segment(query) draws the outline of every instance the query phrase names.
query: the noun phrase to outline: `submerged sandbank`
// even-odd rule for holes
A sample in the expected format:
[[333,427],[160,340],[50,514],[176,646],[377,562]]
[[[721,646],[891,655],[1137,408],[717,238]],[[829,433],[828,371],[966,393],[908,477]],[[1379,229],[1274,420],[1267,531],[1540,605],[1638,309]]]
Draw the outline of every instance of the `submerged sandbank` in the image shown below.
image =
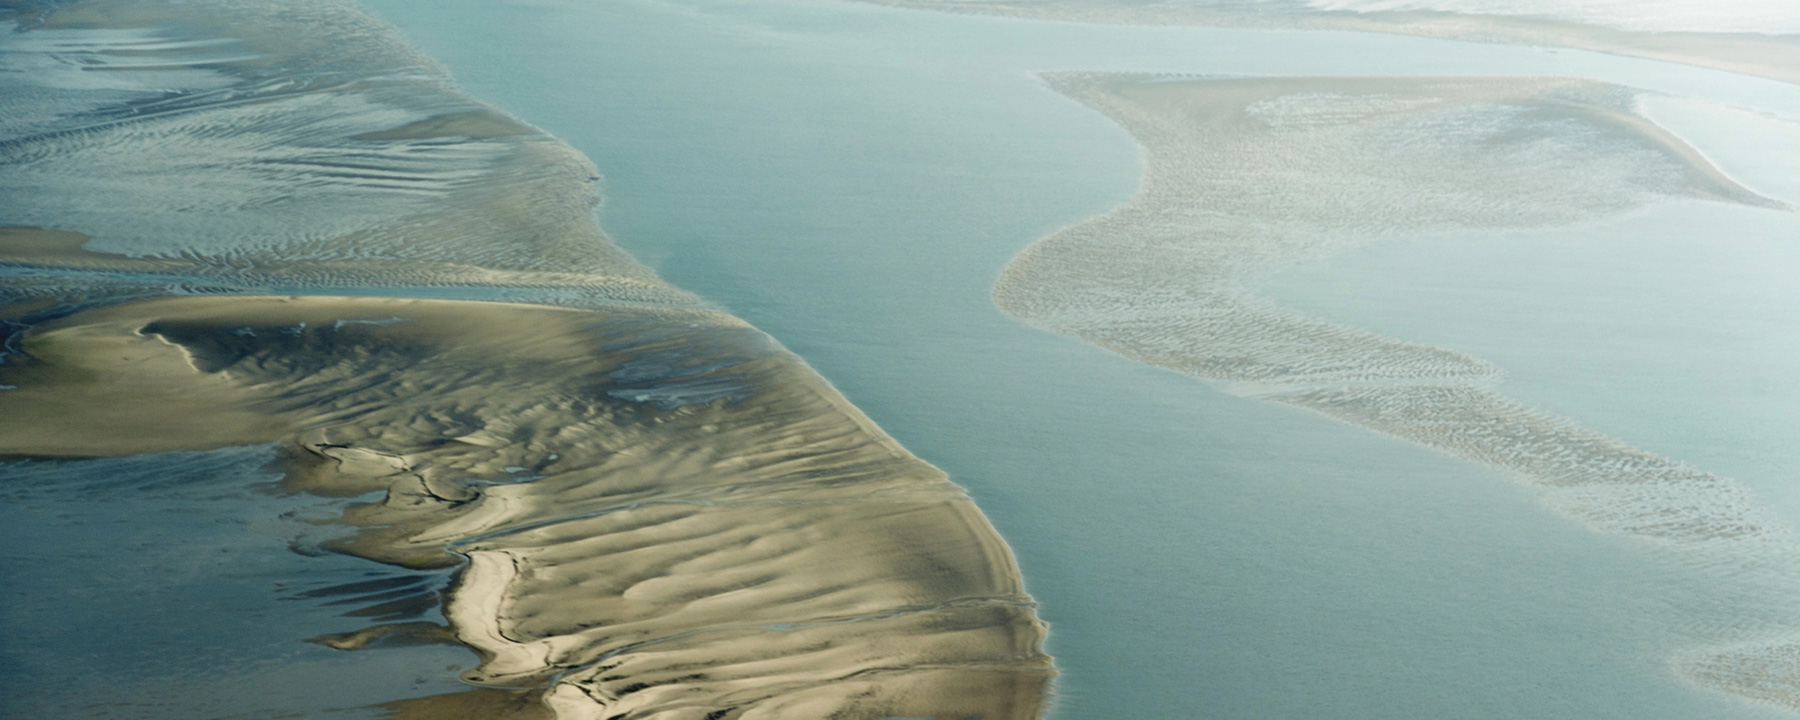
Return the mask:
[[1689,29],[1646,31],[1532,15],[1527,7],[1514,14],[1388,8],[1376,2],[1361,11],[1290,0],[1201,0],[1197,2],[1162,2],[1155,0],[862,0],[885,5],[950,12],[1105,24],[1214,26],[1235,28],[1373,32],[1474,42],[1563,47],[1693,65],[1789,82],[1800,82],[1800,35],[1713,31]]
[[[1282,309],[1247,289],[1256,278],[1286,265],[1380,239],[1568,225],[1671,199],[1695,199],[1777,209],[1783,206],[1733,183],[1684,142],[1649,123],[1636,111],[1634,91],[1598,82],[1539,78],[1341,78],[1207,79],[1108,75],[1067,75],[1050,78],[1055,87],[1119,121],[1142,145],[1147,164],[1141,187],[1130,203],[1040,239],[1012,260],[994,287],[995,303],[1026,323],[1085,339],[1129,357],[1215,382],[1226,391],[1291,404],[1507,471],[1535,488],[1544,503],[1598,531],[1622,534],[1730,566],[1791,544],[1790,533],[1735,482],[1638,448],[1506,398],[1495,389],[1503,370],[1470,355],[1317,320]],[[1689,677],[1732,692],[1798,707],[1788,675],[1768,671],[1793,645],[1735,629],[1713,639],[1727,648],[1677,660]]]
[[413,622],[371,626],[311,639],[342,650],[453,637],[483,659],[465,678],[483,689],[385,705],[404,718],[1040,717],[1053,673],[1037,618],[1009,550],[962,490],[886,436],[805,364],[764,334],[671,286],[611,244],[593,221],[599,172],[565,143],[460,93],[440,68],[348,2],[83,2],[8,4],[0,19],[17,27],[3,59],[32,71],[0,75],[11,113],[0,131],[0,314],[9,332],[0,397],[0,456],[72,458],[279,443],[285,490],[358,501],[330,523],[356,529],[332,549],[388,564],[459,570],[444,607],[446,629]]

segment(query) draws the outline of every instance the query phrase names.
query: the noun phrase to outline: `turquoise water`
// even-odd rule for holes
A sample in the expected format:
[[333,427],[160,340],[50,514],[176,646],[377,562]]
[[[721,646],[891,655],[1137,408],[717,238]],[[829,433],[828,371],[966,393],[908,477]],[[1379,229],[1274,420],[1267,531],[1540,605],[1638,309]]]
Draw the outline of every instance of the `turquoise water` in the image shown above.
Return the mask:
[[[1794,371],[1800,348],[1800,254],[1800,216],[1702,202],[1658,206],[1624,217],[1548,232],[1419,239],[1375,245],[1289,271],[1272,280],[1266,290],[1286,304],[1336,321],[1472,352],[1507,369],[1507,394],[1586,423],[1614,437],[1744,482],[1792,526],[1800,527],[1800,443],[1800,378]],[[1739,110],[1660,99],[1649,106],[1652,117],[1705,149],[1717,164],[1747,185],[1792,205],[1800,205],[1800,125],[1746,116]]]
[[9,718],[376,718],[375,703],[463,690],[455,672],[475,665],[475,655],[460,646],[377,647],[363,652],[343,652],[299,639],[363,629],[376,622],[443,621],[433,591],[448,582],[449,572],[413,572],[319,550],[322,528],[308,521],[335,518],[343,503],[280,494],[273,485],[279,476],[267,470],[276,448],[262,446],[91,460],[11,462],[0,466],[0,538],[10,549],[0,568],[6,610],[0,613],[0,715]]
[[[588,154],[609,178],[602,221],[623,245],[675,284],[723,305],[797,350],[888,431],[970,489],[1013,547],[1053,629],[1050,649],[1063,670],[1056,715],[1068,718],[1761,718],[1786,714],[1680,682],[1668,659],[1740,612],[1780,615],[1784,598],[1574,527],[1498,474],[1296,410],[1222,395],[1197,382],[1013,323],[990,305],[987,293],[1000,266],[1037,236],[1128,198],[1139,170],[1131,140],[1100,117],[1044,89],[1030,73],[1048,69],[1270,74],[1434,73],[1575,74],[1800,114],[1800,88],[1695,69],[1598,55],[1366,35],[1097,27],[935,15],[825,2],[376,1],[371,4],[478,95],[540,125]],[[1720,431],[1717,451],[1699,458],[1666,440],[1687,434],[1631,407],[1673,407],[1641,388],[1533,380],[1564,365],[1543,347],[1513,342],[1529,333],[1450,315],[1401,319],[1419,299],[1371,292],[1392,270],[1374,247],[1370,261],[1310,269],[1335,281],[1282,295],[1322,315],[1476,352],[1508,368],[1521,397],[1763,488],[1773,487],[1722,456],[1780,467],[1761,439]],[[1707,228],[1708,209],[1673,205],[1661,224],[1673,239],[1678,220]],[[1657,430],[1635,430],[1598,413],[1601,406]],[[1418,277],[1442,271],[1429,258],[1414,263]]]

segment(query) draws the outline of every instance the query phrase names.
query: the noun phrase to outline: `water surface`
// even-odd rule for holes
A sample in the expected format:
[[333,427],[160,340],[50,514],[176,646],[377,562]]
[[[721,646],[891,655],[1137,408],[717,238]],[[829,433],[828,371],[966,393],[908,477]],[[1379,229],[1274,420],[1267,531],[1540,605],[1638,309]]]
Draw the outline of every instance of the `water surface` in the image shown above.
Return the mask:
[[[802,355],[903,443],[968,487],[1014,548],[1052,631],[1050,648],[1063,672],[1058,717],[1371,718],[1763,718],[1785,713],[1680,682],[1666,660],[1722,614],[1782,614],[1787,596],[1719,583],[1705,572],[1560,520],[1501,475],[1290,408],[1260,405],[1008,320],[988,302],[993,278],[1010,257],[1039,236],[1128,198],[1139,165],[1130,139],[1102,118],[1048,91],[1033,72],[1091,70],[1233,74],[1568,74],[1796,114],[1800,90],[1778,83],[1637,59],[1374,35],[1087,26],[934,15],[823,2],[416,3],[382,0],[371,3],[473,91],[572,142],[608,175],[603,222],[625,247],[676,284],[729,307]],[[1730,453],[1766,456],[1768,445],[1733,436]],[[1672,206],[1665,212],[1694,219],[1704,210]],[[1624,436],[1684,458],[1636,432]],[[1574,403],[1555,408],[1590,421]]]

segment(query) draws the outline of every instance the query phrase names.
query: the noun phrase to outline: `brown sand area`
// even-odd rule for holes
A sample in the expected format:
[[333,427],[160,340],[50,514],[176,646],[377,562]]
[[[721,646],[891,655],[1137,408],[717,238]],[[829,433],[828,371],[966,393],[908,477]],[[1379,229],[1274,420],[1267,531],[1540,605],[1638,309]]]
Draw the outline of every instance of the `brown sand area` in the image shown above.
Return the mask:
[[[399,717],[718,718],[1039,717],[1053,672],[1040,647],[1043,635],[1008,549],[959,487],[884,435],[801,362],[740,321],[709,311],[630,308],[595,311],[462,301],[268,296],[162,298],[93,309],[33,327],[23,342],[31,362],[0,369],[0,383],[19,386],[0,395],[0,454],[42,456],[110,455],[279,441],[289,489],[334,496],[380,495],[350,507],[342,520],[360,530],[336,549],[379,561],[420,567],[466,563],[446,603],[451,633],[483,658],[466,680],[498,689],[395,704]],[[355,648],[383,630],[327,643]]]

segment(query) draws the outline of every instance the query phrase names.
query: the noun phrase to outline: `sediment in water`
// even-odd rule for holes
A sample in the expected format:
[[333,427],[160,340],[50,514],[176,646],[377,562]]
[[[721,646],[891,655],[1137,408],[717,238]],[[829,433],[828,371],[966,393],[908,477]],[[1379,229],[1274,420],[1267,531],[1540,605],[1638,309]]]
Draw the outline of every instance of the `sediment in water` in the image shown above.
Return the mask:
[[1040,647],[1044,634],[1008,549],[960,488],[897,445],[797,358],[760,332],[668,285],[609,243],[592,221],[598,172],[566,144],[458,92],[441,69],[343,1],[80,2],[7,3],[0,20],[16,25],[4,62],[34,71],[0,75],[0,94],[9,110],[0,138],[0,314],[10,329],[0,391],[0,455],[78,458],[278,442],[288,491],[357,499],[337,522],[357,530],[331,547],[380,562],[420,568],[461,566],[440,631],[412,622],[313,639],[343,649],[453,637],[482,657],[465,678],[483,689],[387,705],[398,717],[721,718],[1039,717],[1054,673]]
[[[14,25],[3,58],[18,71],[0,76],[8,114],[0,136],[0,224],[13,228],[0,261],[8,298],[143,295],[219,290],[366,291],[373,288],[454,291],[570,305],[605,300],[693,305],[696,297],[667,285],[611,243],[592,221],[600,175],[589,161],[564,143],[458,91],[444,70],[346,0],[307,2],[206,0],[185,3],[84,0],[77,2],[19,2],[0,9],[0,21]],[[19,253],[23,229],[87,236],[57,252]]]
[[[1329,78],[1211,79],[1115,75],[1058,75],[1052,85],[1115,119],[1140,142],[1147,165],[1139,191],[1124,205],[1038,240],[1009,263],[994,287],[995,304],[1026,323],[1085,339],[1123,355],[1214,382],[1229,392],[1283,402],[1501,469],[1533,486],[1546,504],[1594,529],[1702,555],[1724,566],[1792,548],[1789,533],[1736,482],[1643,450],[1507,398],[1495,390],[1502,370],[1471,355],[1334,324],[1286,311],[1248,289],[1257,277],[1289,264],[1384,238],[1567,225],[1670,199],[1697,199],[1769,208],[1784,207],[1736,185],[1685,143],[1645,120],[1635,109],[1634,91],[1593,81],[1546,78]],[[1689,677],[1732,692],[1794,705],[1793,675],[1767,672],[1793,645],[1785,640],[1773,645],[1753,642],[1683,665]]]
[[556,717],[744,717],[1037,716],[1051,673],[1038,622],[1007,549],[959,487],[896,445],[790,354],[741,322],[716,312],[637,308],[595,311],[456,301],[309,297],[192,297],[140,301],[87,311],[34,327],[22,344],[32,363],[8,369],[0,455],[119,454],[280,441],[289,489],[338,496],[382,495],[347,511],[343,521],[362,529],[337,549],[384,562],[429,568],[467,560],[445,610],[455,637],[484,658],[465,678],[480,685],[541,689]]

